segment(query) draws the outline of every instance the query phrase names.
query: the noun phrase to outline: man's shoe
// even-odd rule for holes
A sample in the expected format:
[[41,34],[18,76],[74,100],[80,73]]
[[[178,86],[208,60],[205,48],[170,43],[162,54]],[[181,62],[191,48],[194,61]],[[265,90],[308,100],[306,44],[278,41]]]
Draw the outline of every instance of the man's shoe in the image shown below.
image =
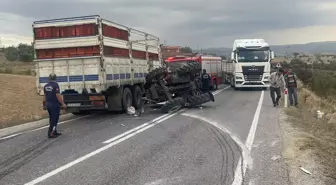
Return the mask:
[[60,135],[54,135],[50,136],[49,134],[48,138],[56,138]]
[[63,134],[56,132],[58,133],[55,133],[56,136],[59,136]]
[[276,104],[273,104],[274,107],[276,107]]

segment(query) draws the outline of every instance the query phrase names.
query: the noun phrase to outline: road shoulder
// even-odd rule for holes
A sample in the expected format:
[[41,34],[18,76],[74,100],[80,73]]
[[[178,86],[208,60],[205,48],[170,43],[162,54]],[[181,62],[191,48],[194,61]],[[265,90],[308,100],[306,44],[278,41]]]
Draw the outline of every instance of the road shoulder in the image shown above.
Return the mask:
[[[49,125],[49,118],[45,118],[40,120],[22,124],[20,125],[10,127],[2,129],[0,129],[0,139],[5,137],[9,137],[14,134],[18,134],[26,131],[36,129],[45,126]],[[65,114],[60,116],[60,122],[64,122],[66,121],[80,118],[82,116],[76,116],[72,114]]]

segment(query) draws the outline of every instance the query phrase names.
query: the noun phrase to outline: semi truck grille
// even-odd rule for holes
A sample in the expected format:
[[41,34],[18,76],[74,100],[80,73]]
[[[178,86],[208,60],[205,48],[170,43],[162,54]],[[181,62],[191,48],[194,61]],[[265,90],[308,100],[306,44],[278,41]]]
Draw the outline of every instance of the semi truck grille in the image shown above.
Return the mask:
[[262,79],[262,75],[244,75],[245,82],[246,81],[261,81]]
[[264,66],[242,66],[243,75],[245,76],[245,75],[249,76],[251,75],[256,76],[254,75],[260,76],[258,75],[263,75],[264,71]]

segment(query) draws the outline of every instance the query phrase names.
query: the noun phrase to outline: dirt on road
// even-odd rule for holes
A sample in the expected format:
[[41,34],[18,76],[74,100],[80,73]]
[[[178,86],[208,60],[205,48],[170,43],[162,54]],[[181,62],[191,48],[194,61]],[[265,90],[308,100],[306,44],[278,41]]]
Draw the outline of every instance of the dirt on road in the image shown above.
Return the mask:
[[0,85],[1,89],[0,98],[0,129],[6,127],[12,126],[27,122],[36,120],[47,117],[47,112],[42,109],[42,97],[36,93],[36,78],[32,76],[17,75],[7,74],[0,74]]

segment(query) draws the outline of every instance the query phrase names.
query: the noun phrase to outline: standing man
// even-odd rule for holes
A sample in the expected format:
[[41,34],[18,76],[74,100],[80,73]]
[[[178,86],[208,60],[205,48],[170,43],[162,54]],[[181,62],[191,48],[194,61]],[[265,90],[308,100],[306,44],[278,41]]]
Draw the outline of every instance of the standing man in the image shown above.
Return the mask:
[[[270,95],[272,99],[273,105],[274,107],[279,106],[279,101],[281,97],[281,87],[284,87],[285,85],[285,81],[283,75],[283,70],[282,68],[278,68],[276,72],[271,73],[269,80],[270,80]],[[276,93],[277,97],[275,99],[275,95]]]
[[211,79],[209,74],[207,74],[206,69],[203,69],[203,72],[201,76],[202,82],[202,89],[204,92],[208,92],[210,89],[210,79]]
[[48,111],[49,115],[49,122],[48,137],[51,138],[55,138],[57,137],[62,134],[57,132],[57,124],[59,120],[61,105],[64,109],[67,106],[64,104],[62,96],[60,95],[60,91],[58,83],[56,82],[56,78],[57,78],[56,74],[53,73],[49,75],[49,83],[47,83],[44,87],[44,91],[45,97],[44,95],[44,100],[46,103],[46,107]]
[[290,102],[290,106],[293,106],[293,97],[294,99],[294,105],[297,106],[298,106],[297,89],[297,77],[295,73],[293,72],[291,68],[290,68],[286,75],[284,77],[286,82],[286,86],[288,90],[288,93]]

